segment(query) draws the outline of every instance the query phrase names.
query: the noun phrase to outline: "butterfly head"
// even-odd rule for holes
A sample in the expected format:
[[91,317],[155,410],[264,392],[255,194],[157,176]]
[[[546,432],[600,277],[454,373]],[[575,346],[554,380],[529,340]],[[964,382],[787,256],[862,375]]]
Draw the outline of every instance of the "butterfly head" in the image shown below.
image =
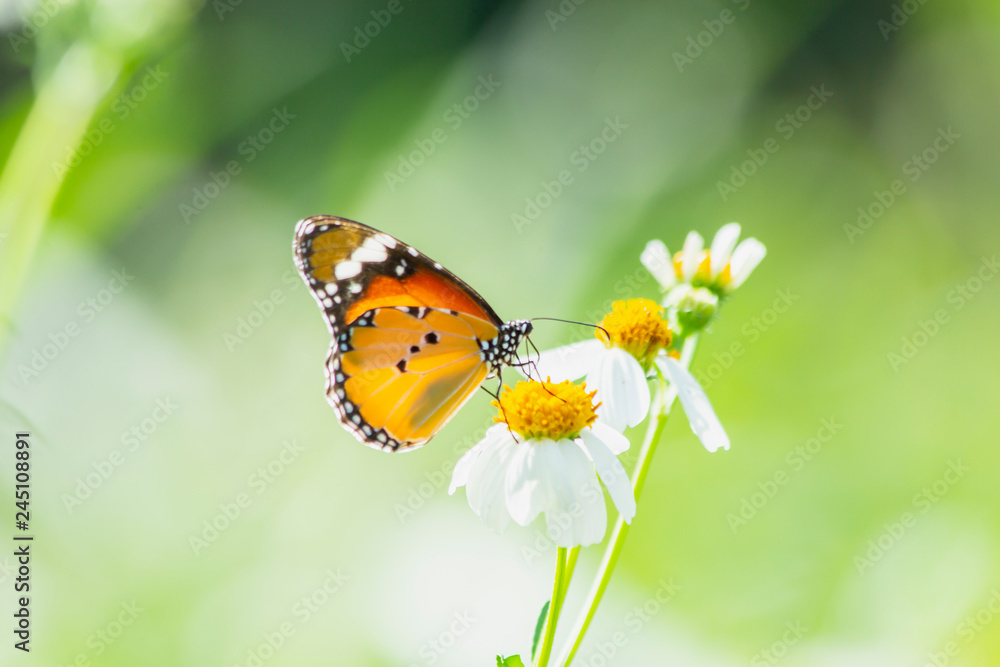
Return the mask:
[[490,367],[490,375],[494,376],[505,366],[511,365],[518,356],[517,352],[522,340],[526,340],[534,328],[530,320],[513,320],[503,324],[497,336],[492,341],[483,341],[485,358]]

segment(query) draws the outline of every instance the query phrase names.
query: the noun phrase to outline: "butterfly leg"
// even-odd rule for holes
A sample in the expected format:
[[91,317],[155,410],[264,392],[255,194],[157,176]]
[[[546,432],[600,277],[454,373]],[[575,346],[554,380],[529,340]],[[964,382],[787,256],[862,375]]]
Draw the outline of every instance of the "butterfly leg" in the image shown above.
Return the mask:
[[[505,425],[506,425],[508,430],[517,442],[517,434],[511,430],[506,412],[502,402],[500,399],[500,394],[503,388],[502,369],[497,371],[498,387],[496,392],[491,392],[483,386],[480,387],[495,399],[501,411]],[[517,366],[517,364],[512,364],[512,366]]]

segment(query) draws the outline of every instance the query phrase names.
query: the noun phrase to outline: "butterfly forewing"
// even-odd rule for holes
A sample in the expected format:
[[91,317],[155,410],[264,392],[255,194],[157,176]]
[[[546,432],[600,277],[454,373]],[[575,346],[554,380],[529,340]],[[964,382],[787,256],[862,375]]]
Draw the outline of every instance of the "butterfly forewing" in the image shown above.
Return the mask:
[[[298,268],[322,310],[333,339],[327,362],[327,396],[345,427],[361,441],[379,449],[394,450],[417,447],[433,437],[457,411],[468,400],[496,362],[498,336],[504,324],[486,302],[464,282],[415,249],[382,232],[353,221],[319,215],[300,222],[296,230],[295,255]],[[504,338],[505,350],[509,349],[510,339]]]

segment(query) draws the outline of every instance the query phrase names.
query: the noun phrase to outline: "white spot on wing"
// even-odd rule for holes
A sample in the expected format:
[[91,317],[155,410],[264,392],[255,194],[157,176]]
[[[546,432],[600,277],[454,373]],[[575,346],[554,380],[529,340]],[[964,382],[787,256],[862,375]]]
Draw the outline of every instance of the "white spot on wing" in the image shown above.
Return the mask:
[[394,248],[397,244],[396,240],[392,237],[387,234],[379,232],[373,238],[386,247],[390,249]]
[[[364,247],[358,248],[351,254],[351,260],[355,262],[371,262],[376,263],[385,261],[387,258],[387,252],[384,246],[379,244],[377,247]],[[366,242],[366,246],[370,240]]]
[[342,280],[356,276],[361,272],[362,264],[358,261],[346,261],[339,264],[335,267],[335,276],[338,280]]

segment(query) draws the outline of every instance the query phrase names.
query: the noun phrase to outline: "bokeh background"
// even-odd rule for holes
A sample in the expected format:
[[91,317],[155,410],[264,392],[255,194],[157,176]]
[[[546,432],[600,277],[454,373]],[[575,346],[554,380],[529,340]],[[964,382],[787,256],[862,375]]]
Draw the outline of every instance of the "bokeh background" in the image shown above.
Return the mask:
[[[678,249],[690,228],[708,235],[733,219],[766,244],[770,254],[704,338],[694,364],[734,445],[712,456],[699,446],[678,410],[657,455],[624,555],[576,665],[988,666],[1000,663],[1000,532],[998,199],[1000,8],[989,0],[945,2],[596,2],[320,1],[19,0],[0,4],[0,262],[3,540],[13,533],[13,432],[27,428],[33,434],[33,636],[30,656],[12,649],[13,557],[0,555],[1,663],[12,665],[492,665],[495,653],[527,653],[538,609],[549,594],[555,552],[539,524],[493,535],[447,487],[449,466],[477,439],[493,414],[482,394],[425,449],[395,457],[366,449],[340,428],[323,395],[322,364],[329,341],[316,307],[293,271],[291,241],[295,221],[322,212],[364,221],[416,245],[470,282],[507,318],[549,316],[595,321],[612,299],[658,294],[637,256],[651,237]],[[585,549],[563,619],[564,636],[602,551]],[[544,349],[581,335],[570,326],[546,322],[533,338]],[[564,169],[571,176],[556,197],[553,184]]]

